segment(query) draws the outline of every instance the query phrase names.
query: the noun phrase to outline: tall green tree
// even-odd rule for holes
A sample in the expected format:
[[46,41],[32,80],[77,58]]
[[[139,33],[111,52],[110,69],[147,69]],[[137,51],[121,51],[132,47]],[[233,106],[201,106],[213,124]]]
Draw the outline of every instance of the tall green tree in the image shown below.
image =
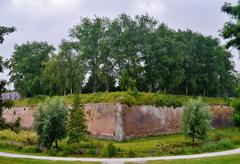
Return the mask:
[[88,132],[87,129],[87,122],[84,111],[84,107],[80,102],[80,98],[78,94],[74,96],[74,102],[72,110],[71,108],[70,110],[67,127],[68,127],[68,131],[69,141],[71,143],[77,143],[79,147],[79,145],[80,141],[85,139],[86,136]]
[[[139,15],[132,17],[124,13],[112,20],[106,17],[82,18],[80,22],[69,31],[70,40],[63,40],[59,47],[59,51],[35,65],[30,65],[36,61],[41,61],[34,57],[42,55],[20,55],[15,55],[20,53],[15,52],[14,56],[16,65],[12,72],[12,80],[15,84],[16,88],[21,91],[24,95],[31,96],[39,94],[56,95],[64,95],[82,92],[117,91],[135,90],[142,91],[160,92],[170,94],[178,94],[226,97],[235,95],[237,81],[234,68],[234,64],[231,60],[232,54],[221,45],[218,39],[188,30],[175,30],[147,15]],[[33,54],[32,47],[21,50],[22,54]]]
[[[8,126],[5,120],[2,116],[4,108],[5,109],[10,109],[13,105],[13,103],[9,100],[5,100],[1,95],[6,92],[6,87],[5,89],[6,81],[2,79],[0,79],[0,129],[4,129],[4,128],[8,127]],[[4,35],[6,35],[15,31],[16,29],[13,27],[7,28],[9,27],[0,26],[0,44],[2,44],[4,40]],[[9,67],[9,62],[4,60],[2,56],[0,56],[0,73],[3,73],[5,69]]]
[[81,53],[75,48],[75,44],[71,42],[64,40],[63,40],[59,47],[59,52],[51,57],[48,61],[44,63],[44,67],[45,66],[43,71],[42,76],[43,81],[46,92],[45,93],[49,95],[66,95],[81,92],[85,77],[87,69],[87,65],[84,60]]
[[92,19],[92,20],[88,18],[82,18],[80,23],[70,30],[70,37],[75,40],[77,40],[75,44],[76,46],[77,44],[76,49],[78,49],[82,55],[84,60],[87,64],[88,73],[90,76],[88,81],[91,85],[92,86],[91,91],[95,93],[98,89],[100,81],[100,73],[104,73],[105,76],[107,72],[108,71],[101,71],[101,68],[108,69],[105,62],[103,64],[102,60],[106,60],[104,61],[107,62],[111,60],[110,54],[107,52],[108,46],[108,42],[106,38],[106,34],[108,30],[109,23],[109,19],[96,17],[96,18]]
[[229,21],[225,23],[223,28],[221,32],[222,37],[225,39],[227,39],[227,43],[226,46],[227,48],[232,47],[234,47],[240,50],[240,38],[239,34],[240,26],[240,2],[239,2],[235,5],[233,5],[230,3],[225,2],[221,9],[222,11],[230,16],[230,21]]
[[53,52],[55,50],[53,46],[45,42],[28,42],[21,45],[15,45],[15,49],[13,55],[12,54],[11,65],[12,69],[10,73],[11,77],[10,81],[14,83],[14,85],[15,89],[20,92],[23,96],[28,97],[36,95],[40,95],[44,94],[44,87],[41,76],[44,68],[44,62],[46,62],[49,58],[49,57]]
[[34,114],[34,118],[33,127],[36,132],[38,136],[38,143],[42,145],[49,149],[50,148],[52,147],[52,143],[55,142],[55,146],[58,150],[58,140],[62,139],[66,136],[67,132],[66,123],[67,125],[67,117],[68,111],[67,113],[67,108],[63,102],[61,100],[57,99],[47,99],[44,103],[39,106]]

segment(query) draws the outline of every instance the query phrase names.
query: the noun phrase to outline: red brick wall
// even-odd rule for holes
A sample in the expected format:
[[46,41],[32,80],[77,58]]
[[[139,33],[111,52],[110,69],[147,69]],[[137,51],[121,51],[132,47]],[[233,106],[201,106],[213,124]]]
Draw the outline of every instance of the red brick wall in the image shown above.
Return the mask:
[[[116,105],[112,104],[108,104],[104,103],[105,104],[86,104],[85,106],[85,110],[86,118],[88,121],[88,129],[93,135],[112,136],[115,134],[116,124]],[[33,115],[35,108],[31,107],[15,107],[10,110],[5,110],[3,113],[3,117],[9,122],[14,122],[19,116],[21,119],[21,127],[24,129],[31,129],[32,127],[33,119]]]
[[[182,108],[160,107],[149,106],[145,105],[128,107],[127,105],[115,104],[100,103],[98,104],[86,104],[85,109],[86,117],[88,121],[88,130],[94,135],[105,137],[118,139],[120,140],[124,138],[130,138],[139,136],[159,134],[178,133],[181,129],[181,120]],[[9,122],[14,122],[18,116],[21,118],[21,127],[27,129],[31,129],[32,125],[33,119],[34,108],[30,107],[16,107],[10,110],[5,110],[3,114],[4,118]],[[231,121],[231,117],[233,110],[232,108],[225,106],[212,106],[213,120],[212,124],[215,128],[232,126],[233,122]]]
[[217,105],[213,106],[212,105],[213,119],[212,123],[213,127],[217,128],[233,126],[233,122],[231,116],[232,118],[233,109],[227,106]]
[[124,123],[125,135],[129,138],[137,136],[147,135],[160,134],[176,133],[180,131],[179,130],[181,126],[181,108],[175,108],[177,109],[166,107],[158,107],[148,106],[142,105],[144,106],[134,106],[125,111],[124,116]]
[[[123,118],[125,134],[126,138],[130,138],[138,136],[150,135],[161,134],[166,134],[177,133],[181,131],[181,126],[182,108],[164,107],[158,107],[142,105],[143,106],[137,106],[129,107],[129,109],[124,111],[124,116]],[[216,105],[211,107],[212,112],[213,116],[213,120],[212,123],[213,127],[217,128],[233,126],[233,121],[232,123],[231,118],[233,111],[232,107]]]
[[4,110],[3,115],[3,116],[6,120],[8,122],[15,122],[18,117],[22,118],[21,119],[21,127],[25,129],[31,129],[32,127],[33,118],[34,108],[32,107],[15,107],[13,108],[8,110]]
[[88,121],[88,130],[94,135],[109,136],[113,136],[115,135],[116,123],[116,105],[112,104],[97,104],[99,105],[94,104],[90,104],[85,106],[86,117]]

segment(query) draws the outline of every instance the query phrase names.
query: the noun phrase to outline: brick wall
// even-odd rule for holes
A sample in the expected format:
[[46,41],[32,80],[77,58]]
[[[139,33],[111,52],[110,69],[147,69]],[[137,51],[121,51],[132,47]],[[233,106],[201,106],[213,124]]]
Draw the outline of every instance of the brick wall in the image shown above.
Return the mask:
[[[101,103],[97,104],[85,104],[85,110],[89,132],[93,135],[100,137],[107,138],[111,138],[117,140],[121,140],[125,138],[132,138],[140,136],[152,135],[159,134],[169,134],[176,133],[180,132],[181,128],[181,122],[182,108],[164,107],[156,107],[148,105],[133,106],[131,107],[121,104],[114,104]],[[31,129],[33,120],[33,115],[35,108],[31,107],[16,107],[10,110],[5,110],[3,114],[4,118],[9,122],[14,122],[19,116],[21,119],[21,127],[25,129]],[[233,122],[231,120],[231,116],[233,111],[232,107],[216,105],[211,107],[213,118],[212,125],[217,128],[233,126]]]

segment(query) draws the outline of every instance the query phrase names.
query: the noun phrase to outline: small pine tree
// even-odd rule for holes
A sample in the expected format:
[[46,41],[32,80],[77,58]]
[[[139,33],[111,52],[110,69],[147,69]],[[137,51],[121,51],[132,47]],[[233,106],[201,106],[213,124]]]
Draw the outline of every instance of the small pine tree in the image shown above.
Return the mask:
[[194,145],[195,141],[195,138],[200,139],[204,139],[207,137],[207,133],[211,128],[211,117],[209,105],[204,102],[203,102],[202,98],[198,98],[197,100],[191,99],[184,105],[183,110],[182,124],[183,126],[183,133],[187,136],[192,138],[192,142]]
[[74,102],[73,107],[70,111],[67,127],[68,127],[68,131],[69,141],[71,143],[77,143],[79,147],[80,140],[86,139],[85,138],[88,132],[87,130],[87,126],[86,121],[87,121],[85,117],[84,108],[82,104],[80,103],[80,99],[79,95],[75,95],[74,98]]

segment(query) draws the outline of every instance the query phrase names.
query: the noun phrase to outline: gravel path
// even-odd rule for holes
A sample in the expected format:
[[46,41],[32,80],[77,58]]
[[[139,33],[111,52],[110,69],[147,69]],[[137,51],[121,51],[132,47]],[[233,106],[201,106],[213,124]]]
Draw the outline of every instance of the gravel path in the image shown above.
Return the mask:
[[240,148],[237,149],[219,152],[207,153],[202,154],[186,155],[169,156],[157,157],[153,157],[133,158],[80,158],[64,157],[60,157],[40,156],[26,155],[20,154],[8,153],[4,152],[0,152],[0,156],[15,158],[21,158],[32,159],[45,160],[64,161],[78,161],[93,162],[112,163],[117,164],[121,164],[125,162],[144,162],[154,160],[166,160],[185,159],[203,158],[210,157],[223,156],[227,155],[240,154]]

